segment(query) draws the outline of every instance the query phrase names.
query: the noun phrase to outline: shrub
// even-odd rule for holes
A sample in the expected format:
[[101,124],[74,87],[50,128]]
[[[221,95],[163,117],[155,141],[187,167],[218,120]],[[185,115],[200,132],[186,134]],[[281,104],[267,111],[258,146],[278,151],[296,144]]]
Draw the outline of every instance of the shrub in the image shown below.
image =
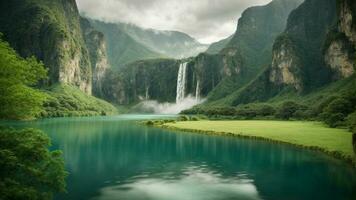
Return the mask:
[[0,192],[1,199],[52,199],[52,193],[65,192],[65,178],[68,174],[64,169],[64,162],[60,151],[49,151],[50,141],[49,137],[41,131],[33,129],[28,129],[18,130],[0,127],[0,175],[1,179],[0,183],[1,187]]
[[278,109],[276,115],[276,117],[287,120],[293,117],[296,111],[300,109],[301,107],[302,106],[293,101],[287,101],[283,103],[282,103]]
[[151,126],[155,125],[154,124],[154,122],[150,120],[146,122],[146,125]]
[[194,117],[191,117],[191,121],[199,121],[201,119],[196,116],[192,116]]
[[267,116],[274,115],[276,111],[274,107],[270,105],[266,104],[265,104],[261,105],[261,106],[258,111],[258,115],[263,116]]
[[352,112],[352,105],[350,101],[345,98],[341,97],[332,100],[324,109],[322,114],[320,115],[322,120],[327,124],[332,127],[335,127],[342,124],[342,122],[344,122],[347,115]]
[[180,116],[178,117],[178,121],[189,121],[189,117],[185,115]]

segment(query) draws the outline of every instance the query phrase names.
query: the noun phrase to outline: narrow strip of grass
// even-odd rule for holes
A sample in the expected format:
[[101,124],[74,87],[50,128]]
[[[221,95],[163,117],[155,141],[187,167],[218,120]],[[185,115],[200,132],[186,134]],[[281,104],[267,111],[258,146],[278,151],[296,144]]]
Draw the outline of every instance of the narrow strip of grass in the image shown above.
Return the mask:
[[350,161],[354,161],[354,154],[352,144],[352,133],[344,129],[329,128],[319,122],[286,121],[276,121],[254,120],[248,120],[244,121],[184,121],[173,123],[165,123],[162,127],[186,131],[198,132],[214,134],[225,134],[244,137],[258,138],[263,139],[292,144],[308,148],[316,149]]

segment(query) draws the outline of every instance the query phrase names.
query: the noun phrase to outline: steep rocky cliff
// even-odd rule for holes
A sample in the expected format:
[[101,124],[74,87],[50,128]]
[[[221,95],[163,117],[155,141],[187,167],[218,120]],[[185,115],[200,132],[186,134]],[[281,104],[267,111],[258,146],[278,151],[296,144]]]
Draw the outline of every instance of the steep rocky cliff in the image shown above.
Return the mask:
[[104,88],[103,92],[106,100],[120,104],[129,104],[136,103],[143,100],[149,100],[147,99],[156,100],[162,102],[170,101],[171,102],[175,101],[176,95],[177,77],[180,61],[169,59],[153,59],[151,60],[138,61],[125,66],[118,72],[110,70],[107,73],[104,83]]
[[103,97],[103,83],[105,76],[106,72],[109,67],[107,56],[106,47],[107,46],[104,38],[104,34],[94,29],[88,20],[84,18],[81,18],[81,26],[83,33],[86,45],[89,52],[89,56],[91,65],[92,73],[92,91],[95,96],[99,97]]
[[273,47],[270,81],[279,85],[292,85],[297,91],[303,91],[318,87],[330,81],[330,70],[325,66],[322,49],[329,30],[336,23],[336,5],[335,0],[307,0],[289,15],[286,31],[277,39]]
[[337,6],[338,4],[338,22],[336,27],[329,32],[328,39],[326,42],[324,52],[324,57],[325,63],[334,71],[333,79],[340,79],[350,77],[355,71],[356,34],[356,2],[351,0],[339,0]]
[[3,32],[5,38],[16,50],[21,56],[26,57],[33,55],[42,61],[49,70],[49,83],[53,84],[57,82],[74,85],[90,95],[91,91],[91,70],[89,56],[82,34],[79,15],[75,0],[35,0],[13,0],[9,1],[0,1],[0,32]]
[[[208,99],[210,101],[214,101],[226,97],[238,89],[243,87],[257,76],[271,60],[272,45],[277,36],[283,31],[286,25],[289,13],[299,5],[303,0],[275,0],[264,6],[257,6],[246,9],[238,21],[238,25],[236,31],[224,49],[222,49],[218,55],[210,55],[219,60],[220,78],[219,83],[216,83],[209,94]],[[201,65],[198,60],[195,61],[196,65]]]
[[[243,88],[237,90],[230,95],[223,99],[213,103],[216,105],[232,105],[234,106],[254,102],[262,102],[277,98],[285,99],[282,95],[292,95],[300,97],[314,93],[322,87],[326,88],[334,82],[338,80],[353,76],[355,69],[355,44],[353,40],[355,36],[354,27],[355,22],[351,19],[355,14],[355,5],[354,1],[344,0],[337,1],[331,0],[307,0],[296,9],[289,16],[286,30],[274,41],[270,66],[253,81]],[[342,87],[342,81],[339,86]]]

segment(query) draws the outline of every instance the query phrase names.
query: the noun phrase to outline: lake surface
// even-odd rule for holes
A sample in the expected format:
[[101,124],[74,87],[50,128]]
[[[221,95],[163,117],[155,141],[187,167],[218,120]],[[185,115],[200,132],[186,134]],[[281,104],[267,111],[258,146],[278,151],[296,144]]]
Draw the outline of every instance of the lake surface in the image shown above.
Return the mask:
[[301,149],[288,145],[276,144],[260,141],[219,136],[210,136],[193,133],[184,133],[143,126],[136,123],[137,120],[170,116],[128,115],[112,117],[69,118],[51,119],[20,123],[7,123],[17,127],[33,127],[42,129],[52,137],[53,149],[62,149],[67,169],[70,173],[67,179],[67,194],[57,195],[56,199],[71,200],[91,199],[96,200],[229,200],[289,199],[324,199],[356,199],[356,171],[342,162],[321,153]]

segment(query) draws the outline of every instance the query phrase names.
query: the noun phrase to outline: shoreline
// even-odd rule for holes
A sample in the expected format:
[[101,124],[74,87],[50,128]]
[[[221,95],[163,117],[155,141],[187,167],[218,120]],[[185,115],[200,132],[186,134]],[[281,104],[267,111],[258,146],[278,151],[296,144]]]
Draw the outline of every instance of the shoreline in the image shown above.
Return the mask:
[[322,147],[318,146],[312,146],[293,143],[271,138],[259,136],[247,135],[243,134],[243,132],[239,133],[227,132],[221,132],[208,130],[204,130],[185,128],[180,128],[168,125],[165,123],[166,124],[154,125],[154,127],[171,130],[175,131],[179,131],[189,133],[195,133],[207,135],[226,136],[240,138],[245,139],[260,140],[270,142],[270,143],[281,144],[291,145],[296,147],[310,150],[320,152],[345,162],[345,163],[351,165],[355,170],[356,168],[356,156],[354,157],[346,155],[343,153],[339,151],[330,151]]

